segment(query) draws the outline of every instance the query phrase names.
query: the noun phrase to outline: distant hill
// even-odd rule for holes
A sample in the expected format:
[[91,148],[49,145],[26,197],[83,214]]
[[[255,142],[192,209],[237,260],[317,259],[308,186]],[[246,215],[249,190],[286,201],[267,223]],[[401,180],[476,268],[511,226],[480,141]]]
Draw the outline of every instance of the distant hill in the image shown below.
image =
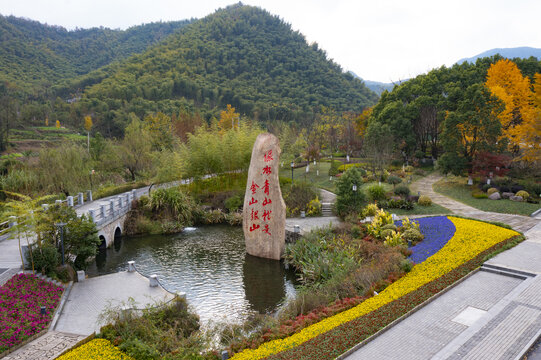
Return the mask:
[[512,59],[516,58],[527,59],[531,57],[534,57],[541,60],[541,49],[537,48],[527,47],[517,47],[515,48],[497,48],[489,50],[469,58],[460,59],[457,63],[460,64],[467,62],[473,63],[479,58],[491,57],[498,54],[505,58]]
[[82,98],[75,106],[94,114],[96,128],[110,136],[120,136],[131,112],[141,117],[150,112],[161,111],[170,114],[182,108],[190,110],[198,109],[208,119],[230,104],[240,113],[265,122],[278,120],[311,123],[322,107],[330,107],[337,111],[360,111],[376,102],[377,96],[360,81],[327,58],[326,53],[315,44],[309,45],[304,37],[279,18],[260,8],[238,4],[218,11],[186,26],[160,43],[141,54],[135,55],[107,71],[105,78],[95,77],[100,81],[86,89]]
[[123,31],[104,28],[80,29],[73,31],[67,31],[64,27],[44,25],[36,21],[10,16],[6,17],[0,15],[0,37],[2,45],[0,49],[0,81],[7,81],[28,92],[39,92],[61,79],[66,79],[85,74],[117,60],[123,59],[133,54],[142,52],[150,46],[158,42],[190,22],[189,20],[181,21],[152,23],[133,27]]
[[374,92],[378,95],[381,95],[382,92],[386,90],[390,92],[391,91],[392,91],[395,85],[399,85],[404,82],[408,80],[408,79],[403,80],[399,81],[396,83],[386,83],[368,80],[365,80],[352,71],[349,71],[350,74],[364,82],[365,86]]

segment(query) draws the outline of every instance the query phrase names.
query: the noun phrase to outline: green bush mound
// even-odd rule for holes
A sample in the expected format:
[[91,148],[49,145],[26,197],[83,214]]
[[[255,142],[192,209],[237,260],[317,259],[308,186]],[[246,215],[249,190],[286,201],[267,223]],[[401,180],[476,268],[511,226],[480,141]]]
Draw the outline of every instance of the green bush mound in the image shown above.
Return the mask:
[[418,203],[419,205],[424,206],[431,206],[432,204],[432,200],[426,195],[421,195],[419,198]]
[[492,187],[487,190],[487,195],[489,196],[499,191],[497,190],[499,189]]

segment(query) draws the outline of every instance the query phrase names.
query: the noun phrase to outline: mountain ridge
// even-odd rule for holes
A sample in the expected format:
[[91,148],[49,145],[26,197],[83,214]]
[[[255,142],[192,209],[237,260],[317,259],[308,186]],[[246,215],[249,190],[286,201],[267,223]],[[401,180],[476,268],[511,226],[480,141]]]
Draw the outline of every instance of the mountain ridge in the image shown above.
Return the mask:
[[505,58],[511,59],[515,58],[519,58],[526,59],[532,57],[532,56],[538,59],[541,59],[541,48],[525,47],[516,47],[512,48],[493,48],[471,57],[459,59],[457,62],[459,65],[467,61],[471,63],[476,61],[477,59],[487,57],[491,57],[498,54]]

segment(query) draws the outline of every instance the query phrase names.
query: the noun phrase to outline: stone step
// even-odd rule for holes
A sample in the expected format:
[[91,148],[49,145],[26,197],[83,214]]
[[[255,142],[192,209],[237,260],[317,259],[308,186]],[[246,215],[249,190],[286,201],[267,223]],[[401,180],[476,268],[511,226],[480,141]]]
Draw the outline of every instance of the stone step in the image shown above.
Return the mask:
[[529,277],[535,277],[536,275],[532,273],[527,272],[506,267],[488,264],[487,265],[486,263],[481,266],[481,270],[498,274],[525,279]]

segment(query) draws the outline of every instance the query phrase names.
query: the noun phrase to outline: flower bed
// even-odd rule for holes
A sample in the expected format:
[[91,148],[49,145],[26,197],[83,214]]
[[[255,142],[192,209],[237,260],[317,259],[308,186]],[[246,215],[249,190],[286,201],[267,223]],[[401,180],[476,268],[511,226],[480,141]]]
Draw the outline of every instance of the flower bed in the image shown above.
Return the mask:
[[125,354],[111,344],[108,340],[102,339],[93,339],[87,343],[78,347],[59,357],[55,360],[82,360],[86,359],[101,360],[134,360],[133,358]]
[[[431,217],[415,219],[415,222],[419,223],[419,229],[424,236],[424,240],[409,249],[413,252],[409,258],[415,263],[421,263],[431,256],[438,252],[453,236],[456,230],[455,226],[451,220],[444,216],[439,216],[437,217]],[[397,226],[401,225],[402,221],[396,221]]]
[[[481,264],[487,254],[513,237],[519,235],[517,232],[486,223],[465,219],[450,217],[456,228],[455,234],[442,249],[422,263],[415,266],[410,273],[389,286],[377,296],[370,298],[353,308],[316,323],[289,337],[265,343],[255,350],[249,349],[235,355],[232,359],[259,359],[267,357],[288,359],[295,358],[324,359],[336,356],[373,333],[443,289]],[[329,352],[335,354],[329,357]],[[357,322],[361,324],[351,326]],[[359,326],[364,323],[364,328]]]
[[[64,288],[56,286],[31,274],[19,274],[14,276],[3,285],[0,289],[0,353],[5,351],[21,343],[46,328],[52,317],[62,295]],[[41,315],[41,306],[46,306],[46,311],[45,315]]]

